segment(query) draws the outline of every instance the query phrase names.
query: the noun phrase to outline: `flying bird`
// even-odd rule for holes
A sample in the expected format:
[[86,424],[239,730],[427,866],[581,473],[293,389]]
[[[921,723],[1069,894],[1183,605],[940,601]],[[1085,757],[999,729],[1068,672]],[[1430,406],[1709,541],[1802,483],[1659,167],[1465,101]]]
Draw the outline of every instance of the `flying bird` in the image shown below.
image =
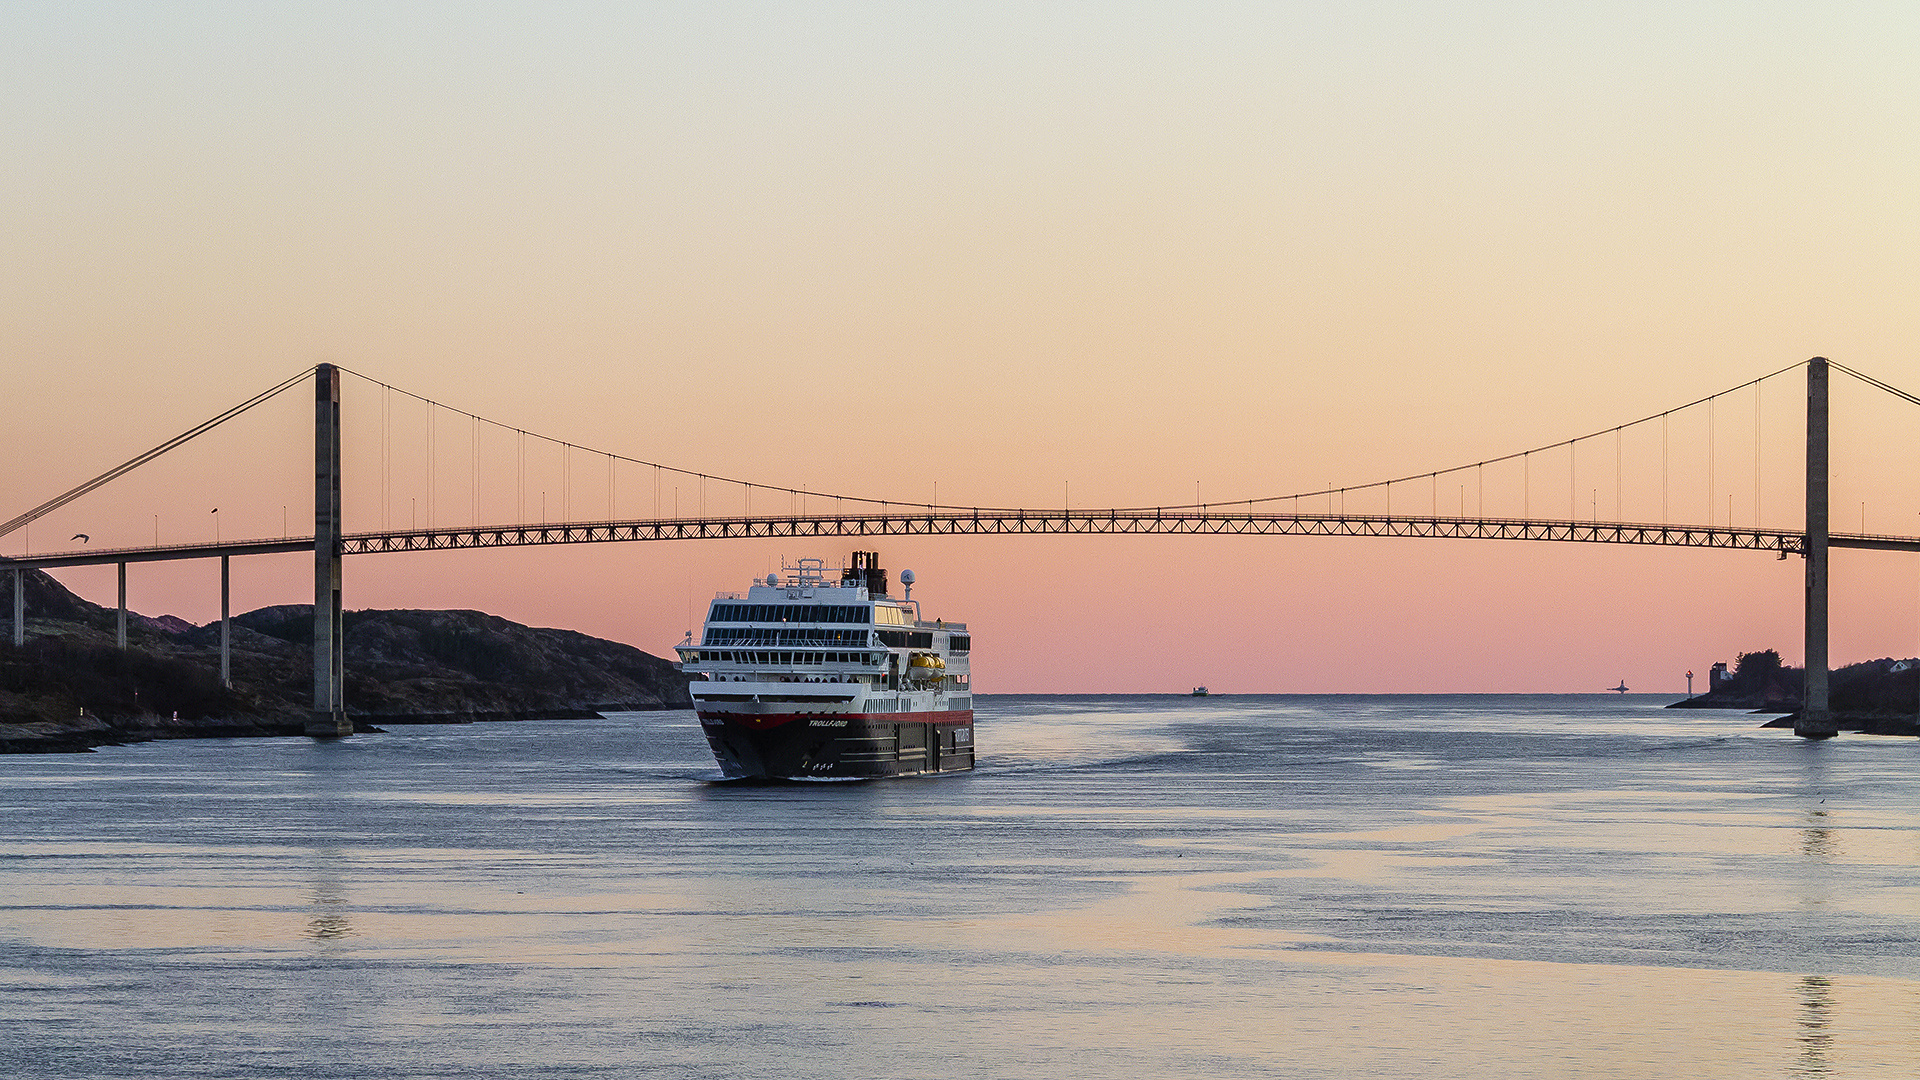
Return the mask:
[[90,535],[83,533],[78,533],[71,539],[85,543],[90,540]]

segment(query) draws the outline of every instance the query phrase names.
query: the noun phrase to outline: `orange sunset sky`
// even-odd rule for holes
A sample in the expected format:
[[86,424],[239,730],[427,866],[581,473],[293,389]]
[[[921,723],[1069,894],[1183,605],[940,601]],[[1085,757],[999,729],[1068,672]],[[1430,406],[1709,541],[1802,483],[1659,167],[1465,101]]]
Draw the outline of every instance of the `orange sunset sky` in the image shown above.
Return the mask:
[[[0,12],[0,407],[0,518],[9,517],[322,360],[515,426],[650,461],[790,488],[959,505],[1107,507],[1234,501],[1444,469],[1652,415],[1817,355],[1920,390],[1920,7],[1907,3],[1352,4],[13,3]],[[987,692],[1597,691],[1616,682],[1671,693],[1715,660],[1770,646],[1799,661],[1802,564],[1763,553],[1435,540],[1059,536],[877,540],[888,569],[914,568],[925,610],[974,627],[976,687]],[[854,545],[729,540],[364,557],[346,563],[348,607],[469,607],[670,652],[708,598],[802,555],[839,562]],[[1526,492],[1536,514],[1659,519],[1663,459],[1669,518],[1797,526],[1803,383],[1797,371],[1721,402],[1710,441],[1697,412],[1622,438],[1620,473],[1552,458]],[[0,553],[105,544],[277,535],[310,504],[311,398],[304,388],[1,542]],[[1920,410],[1835,377],[1835,528],[1920,535]],[[349,530],[425,517],[424,413],[355,381],[346,400]],[[1920,559],[1841,551],[1834,556],[1834,662],[1920,653]],[[593,464],[534,463],[525,492],[547,491],[551,517],[650,516],[655,480]],[[513,517],[517,463],[487,475],[474,507],[467,431],[441,417],[431,510],[440,524]],[[218,616],[217,563],[134,566],[131,606],[203,622]],[[235,609],[311,601],[311,561],[295,554],[235,561]],[[1395,498],[1395,509],[1472,508],[1479,492],[1448,480]],[[114,599],[108,567],[58,575],[97,603]],[[1487,511],[1519,514],[1518,480],[1488,473]],[[740,512],[740,488],[714,487],[709,511]]]

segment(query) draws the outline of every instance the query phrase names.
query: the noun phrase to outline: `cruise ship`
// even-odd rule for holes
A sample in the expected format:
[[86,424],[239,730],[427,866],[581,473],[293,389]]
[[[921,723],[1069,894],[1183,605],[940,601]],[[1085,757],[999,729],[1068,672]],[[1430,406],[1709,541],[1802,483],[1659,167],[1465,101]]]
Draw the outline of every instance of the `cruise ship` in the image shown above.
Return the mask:
[[697,642],[691,634],[678,648],[697,716],[723,774],[730,778],[858,779],[971,770],[974,766],[973,717],[969,667],[970,637],[965,624],[924,618],[912,595],[913,572],[900,573],[905,596],[893,599],[876,552],[854,552],[849,565],[833,571],[820,559],[802,559],[740,593],[722,593],[712,602]]

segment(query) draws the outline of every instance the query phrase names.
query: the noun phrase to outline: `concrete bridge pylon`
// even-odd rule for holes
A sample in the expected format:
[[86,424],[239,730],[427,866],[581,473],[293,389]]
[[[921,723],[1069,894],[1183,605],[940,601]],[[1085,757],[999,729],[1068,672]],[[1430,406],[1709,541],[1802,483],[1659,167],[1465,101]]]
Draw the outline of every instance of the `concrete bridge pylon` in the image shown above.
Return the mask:
[[1808,361],[1807,379],[1805,557],[1804,689],[1802,709],[1794,725],[1795,734],[1808,739],[1828,738],[1837,734],[1829,708],[1829,540],[1830,522],[1829,481],[1829,360],[1816,356]]
[[314,708],[305,728],[308,736],[337,737],[351,734],[354,728],[343,707],[344,651],[342,588],[341,372],[331,363],[316,366],[315,474]]

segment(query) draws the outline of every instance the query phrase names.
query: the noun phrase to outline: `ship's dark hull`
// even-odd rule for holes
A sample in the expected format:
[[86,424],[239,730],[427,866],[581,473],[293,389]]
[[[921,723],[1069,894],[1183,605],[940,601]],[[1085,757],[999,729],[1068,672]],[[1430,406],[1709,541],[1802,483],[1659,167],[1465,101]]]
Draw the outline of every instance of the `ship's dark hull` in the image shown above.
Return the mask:
[[797,778],[830,779],[874,778],[971,770],[974,765],[972,710],[943,712],[880,714],[746,714],[702,711],[698,713],[703,731],[724,774],[730,778]]

